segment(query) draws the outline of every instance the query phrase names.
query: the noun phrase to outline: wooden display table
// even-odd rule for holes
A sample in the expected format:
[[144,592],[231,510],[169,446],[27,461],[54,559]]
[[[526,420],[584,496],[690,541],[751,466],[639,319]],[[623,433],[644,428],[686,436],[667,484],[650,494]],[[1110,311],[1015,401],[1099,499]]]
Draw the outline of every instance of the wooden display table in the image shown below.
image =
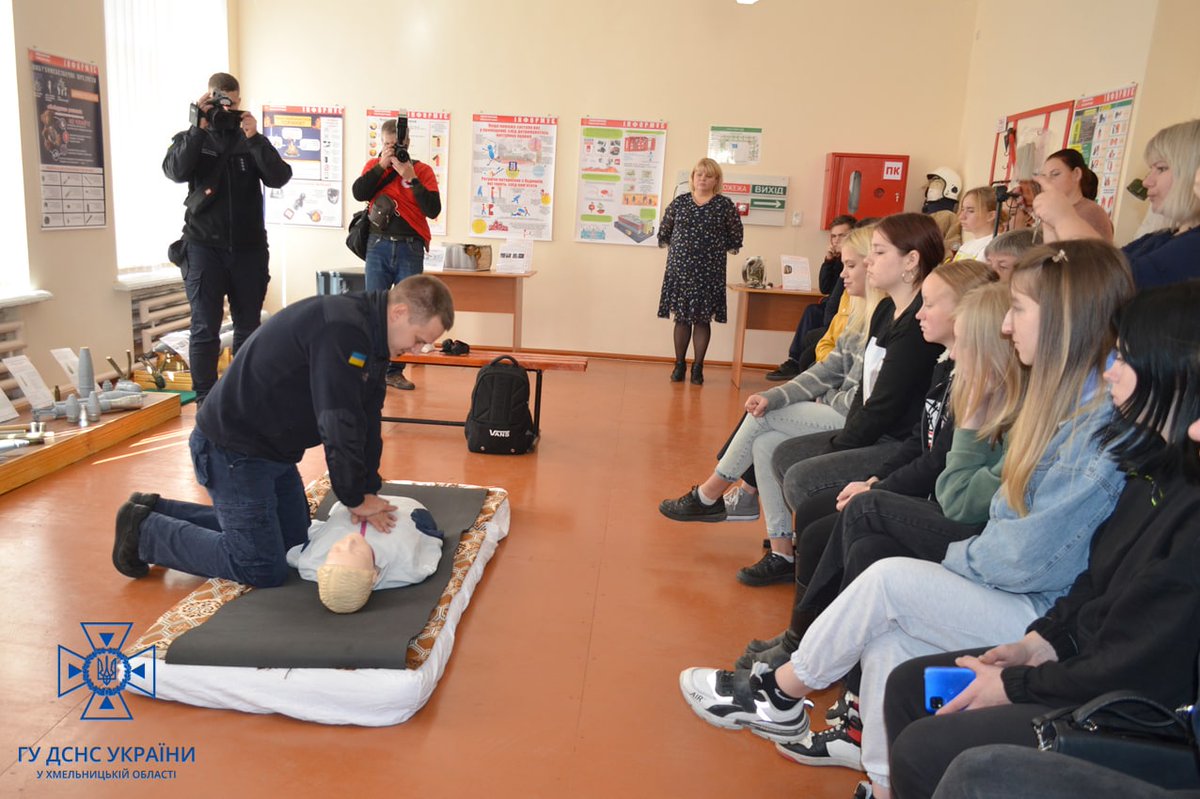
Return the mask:
[[[453,296],[455,311],[507,314],[512,315],[512,349],[519,350],[521,346],[524,280],[536,274],[536,270],[521,274],[504,273],[491,271],[464,271],[444,270],[424,273],[437,277],[447,284]],[[318,293],[333,282],[328,279],[336,276],[347,290],[362,290],[365,286],[364,267],[349,267],[317,273]]]
[[747,330],[761,330],[794,332],[806,308],[820,301],[824,295],[816,292],[804,292],[776,289],[753,289],[739,283],[726,285],[737,297],[737,308],[735,314],[735,336],[731,375],[732,384],[740,388],[744,352],[745,334]]
[[[85,426],[62,419],[47,422],[45,430],[55,432],[55,441],[43,444],[35,444],[0,454],[0,495],[76,462],[180,415],[180,403],[178,394],[147,392],[143,408],[103,414],[98,422],[90,423]],[[6,425],[29,424],[33,415],[27,411]]]

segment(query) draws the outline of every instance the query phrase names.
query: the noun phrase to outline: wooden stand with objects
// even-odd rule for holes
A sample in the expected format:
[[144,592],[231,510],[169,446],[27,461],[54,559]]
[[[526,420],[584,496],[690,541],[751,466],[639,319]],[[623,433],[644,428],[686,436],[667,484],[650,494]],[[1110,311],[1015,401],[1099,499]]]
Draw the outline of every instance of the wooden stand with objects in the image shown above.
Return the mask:
[[[83,425],[62,419],[45,422],[45,431],[54,433],[54,440],[21,448],[0,454],[0,495],[90,456],[181,414],[178,394],[147,392],[143,408],[102,414],[99,421]],[[28,411],[5,425],[29,424],[33,415]]]
[[[587,370],[588,358],[581,356],[553,354],[513,353],[495,350],[482,350],[472,349],[470,353],[463,355],[450,355],[437,351],[419,354],[406,354],[392,360],[398,363],[477,368],[490,364],[494,359],[503,355],[512,355],[526,371],[535,373],[533,419],[534,436],[540,436],[540,409],[543,371],[553,370],[583,372]],[[384,416],[382,422],[425,424],[465,427],[465,421],[422,419]]]
[[777,289],[761,289],[751,288],[739,283],[726,286],[736,294],[735,331],[731,376],[733,384],[740,388],[744,354],[745,334],[747,330],[789,331],[794,332],[806,308],[822,300],[823,295],[818,292],[805,292]]

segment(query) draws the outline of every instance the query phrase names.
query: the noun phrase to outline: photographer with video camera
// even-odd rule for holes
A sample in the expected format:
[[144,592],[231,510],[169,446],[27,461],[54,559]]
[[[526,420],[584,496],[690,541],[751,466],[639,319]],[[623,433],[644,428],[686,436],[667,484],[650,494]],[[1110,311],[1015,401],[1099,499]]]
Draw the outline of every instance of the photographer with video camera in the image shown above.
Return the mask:
[[240,91],[237,79],[226,73],[216,73],[209,78],[208,91],[191,106],[191,127],[176,134],[163,162],[163,171],[172,181],[188,184],[181,253],[172,245],[171,259],[181,267],[191,311],[189,361],[197,404],[201,403],[216,382],[224,301],[228,297],[234,329],[233,354],[258,327],[269,278],[267,236],[264,224],[262,185],[279,189],[291,179],[292,171],[269,141],[258,132],[256,118],[248,112],[239,110]]
[[[360,176],[351,187],[355,200],[370,202],[368,216],[371,226],[365,262],[366,291],[387,290],[407,277],[422,273],[424,253],[428,249],[431,235],[427,219],[436,218],[441,212],[441,202],[436,176],[428,165],[411,159],[407,149],[410,143],[406,114],[402,113],[394,120],[388,119],[380,128],[380,156],[367,161]],[[386,378],[387,384],[397,389],[412,390],[415,385],[403,375],[403,364],[392,364]]]

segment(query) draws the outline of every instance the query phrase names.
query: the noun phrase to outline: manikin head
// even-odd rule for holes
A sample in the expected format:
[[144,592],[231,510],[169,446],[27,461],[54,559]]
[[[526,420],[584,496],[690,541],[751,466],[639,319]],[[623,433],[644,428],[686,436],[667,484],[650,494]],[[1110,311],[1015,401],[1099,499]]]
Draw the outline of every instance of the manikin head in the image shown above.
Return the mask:
[[375,565],[374,551],[363,535],[353,531],[336,542],[330,550],[323,565],[317,571],[318,592],[322,604],[335,613],[354,613],[365,605],[377,581],[379,573]]

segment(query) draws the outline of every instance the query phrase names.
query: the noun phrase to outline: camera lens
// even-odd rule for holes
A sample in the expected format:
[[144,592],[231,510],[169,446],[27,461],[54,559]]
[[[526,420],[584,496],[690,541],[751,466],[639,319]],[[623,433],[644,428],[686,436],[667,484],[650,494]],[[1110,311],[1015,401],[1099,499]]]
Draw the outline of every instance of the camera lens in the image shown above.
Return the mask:
[[930,706],[936,710],[941,708],[944,704],[943,698],[939,696],[935,696],[930,698]]

